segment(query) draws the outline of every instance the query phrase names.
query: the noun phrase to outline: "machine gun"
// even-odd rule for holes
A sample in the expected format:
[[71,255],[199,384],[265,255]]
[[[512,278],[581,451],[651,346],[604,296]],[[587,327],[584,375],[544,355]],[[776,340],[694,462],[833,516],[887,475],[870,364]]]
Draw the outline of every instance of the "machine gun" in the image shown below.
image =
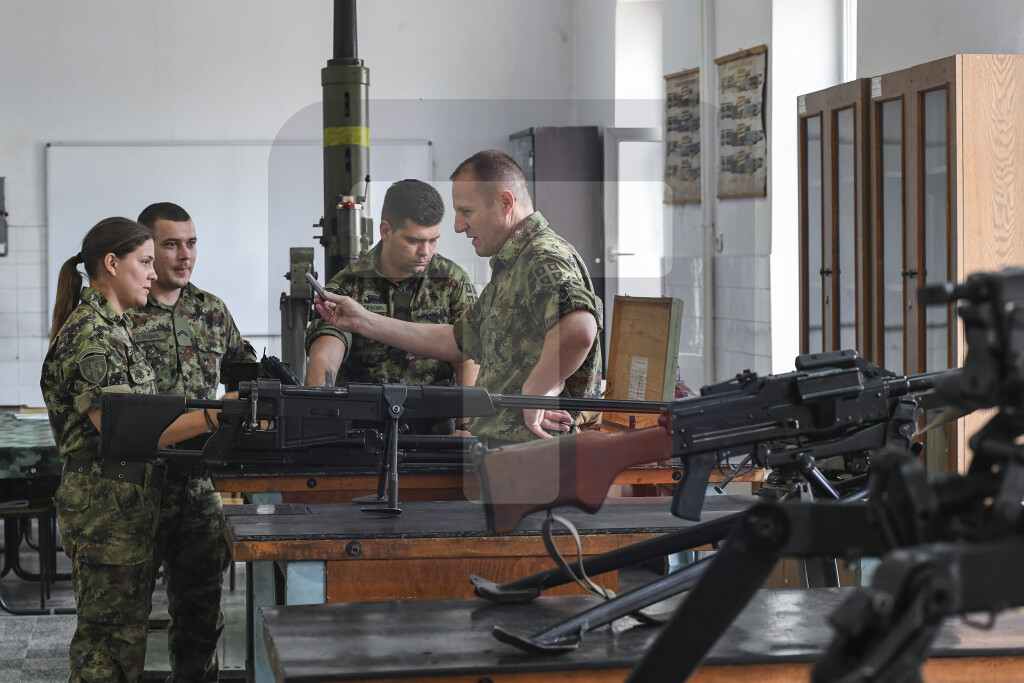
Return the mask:
[[941,372],[902,378],[860,358],[855,350],[797,356],[795,372],[761,377],[747,370],[728,382],[702,387],[700,397],[674,400],[661,413],[658,426],[616,434],[585,433],[548,442],[529,442],[476,456],[488,524],[497,533],[509,533],[528,513],[568,505],[590,512],[598,511],[616,474],[630,466],[674,459],[683,469],[682,479],[675,487],[671,508],[673,515],[698,522],[712,469],[742,458],[741,465],[798,471],[820,496],[838,500],[850,483],[828,481],[817,464],[841,456],[846,472],[864,474],[871,452],[889,444],[910,450],[921,409],[935,406],[932,389]]
[[[884,448],[906,455],[916,455],[921,447],[914,439],[923,410],[939,405],[932,389],[942,373],[899,378],[847,350],[797,357],[797,372],[761,377],[747,371],[731,381],[703,388],[700,397],[674,401],[661,414],[658,427],[611,435],[586,433],[549,442],[535,442],[475,455],[489,525],[495,532],[510,532],[526,514],[567,504],[594,513],[601,507],[614,476],[630,465],[673,458],[683,467],[683,477],[675,488],[671,508],[674,515],[698,522],[712,469],[732,459],[743,458],[742,466],[769,468],[792,480],[795,489],[807,488],[812,495],[847,504],[863,496],[871,452]],[[495,626],[496,638],[531,652],[558,653],[575,649],[584,633],[692,587],[708,568],[706,560],[532,635],[515,634]],[[591,576],[705,544],[718,542],[730,534],[746,513],[737,513],[570,565],[570,573]],[[499,585],[478,576],[471,577],[477,595],[493,601],[512,602],[534,599],[543,590],[572,580],[562,569],[555,569]],[[840,460],[843,479],[825,478],[820,464]],[[821,575],[821,582],[839,585],[833,560],[831,575]]]
[[965,283],[922,287],[919,295],[922,305],[948,304],[958,300],[968,346],[964,366],[938,381],[935,391],[951,405],[965,411],[997,406],[999,412],[969,440],[974,456],[967,474],[928,478],[919,461],[885,455],[877,459],[869,478],[869,495],[862,504],[766,504],[750,509],[736,526],[698,584],[660,633],[628,680],[684,680],[696,669],[703,657],[769,573],[780,556],[883,556],[870,588],[857,590],[829,617],[838,634],[813,672],[814,681],[917,681],[935,635],[945,617],[988,611],[990,626],[999,610],[1024,604],[1024,591],[1015,570],[1024,559],[1022,500],[1024,496],[1024,372],[1024,268],[970,276]]
[[[549,409],[657,412],[666,404],[651,402],[492,394],[480,387],[409,386],[404,384],[350,384],[346,387],[309,387],[284,384],[278,379],[261,379],[239,382],[238,399],[202,400],[183,397],[104,393],[101,404],[101,457],[125,460],[151,460],[156,458],[201,460],[213,466],[242,462],[264,463],[288,461],[316,448],[346,449],[357,452],[378,451],[380,472],[377,500],[387,505],[367,511],[399,514],[397,492],[399,450],[422,448],[448,450],[462,464],[466,450],[486,450],[476,439],[464,437],[399,435],[399,419],[434,419],[459,416],[490,416],[502,409]],[[218,409],[219,428],[209,438],[201,450],[157,449],[160,434],[187,409]],[[380,430],[352,430],[352,422],[367,421],[382,425]]]

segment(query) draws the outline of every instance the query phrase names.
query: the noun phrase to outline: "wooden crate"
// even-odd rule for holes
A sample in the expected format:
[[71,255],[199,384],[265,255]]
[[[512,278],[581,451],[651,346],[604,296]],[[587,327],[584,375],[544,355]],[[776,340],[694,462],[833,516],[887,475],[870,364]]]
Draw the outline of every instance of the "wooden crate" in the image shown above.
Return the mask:
[[[606,398],[654,401],[666,401],[674,399],[678,357],[679,340],[683,302],[678,298],[660,297],[655,298],[615,296],[611,331],[606,392]],[[603,421],[606,426],[616,428],[641,428],[657,424],[658,415],[646,414],[612,413],[604,413]]]

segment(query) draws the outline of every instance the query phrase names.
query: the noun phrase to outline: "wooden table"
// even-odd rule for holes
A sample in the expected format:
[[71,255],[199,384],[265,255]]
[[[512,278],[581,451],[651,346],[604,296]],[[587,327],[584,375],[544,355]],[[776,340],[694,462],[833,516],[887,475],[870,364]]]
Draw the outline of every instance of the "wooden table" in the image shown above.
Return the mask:
[[[488,531],[482,506],[469,501],[405,502],[401,515],[383,517],[362,512],[360,506],[349,504],[296,504],[225,506],[225,532],[235,560],[247,562],[248,609],[275,604],[303,604],[348,601],[471,597],[473,593],[468,577],[472,573],[502,583],[553,567],[539,533],[544,514],[529,515],[511,535],[496,536]],[[573,510],[559,511],[576,525],[583,540],[584,557],[613,550],[694,524],[671,516],[667,499],[610,500],[595,516]],[[707,498],[703,518],[707,521],[743,510],[757,500],[753,496],[715,496]],[[256,680],[271,680],[262,662],[260,626],[253,616],[250,622]],[[575,547],[562,529],[555,542],[562,553],[575,559]],[[618,576],[611,572],[598,578],[598,582],[616,589]],[[574,586],[561,588],[554,592],[576,592]]]
[[[348,502],[358,497],[376,493],[378,476],[376,468],[361,467],[315,468],[279,468],[239,470],[222,470],[214,472],[214,484],[217,491],[244,493],[252,502],[269,503],[315,503]],[[452,465],[399,465],[399,501],[475,500],[480,498],[476,476],[472,468]],[[616,477],[614,484],[637,486],[671,485],[680,479],[682,470],[666,465],[651,465],[627,468]],[[754,468],[736,477],[733,481],[761,483],[765,480],[766,470]],[[721,471],[713,470],[710,483],[720,483],[726,477]],[[274,498],[265,497],[253,498],[254,494],[276,494]]]
[[[260,610],[274,678],[280,682],[375,681],[379,683],[412,680],[436,683],[521,682],[622,682],[657,634],[657,626],[639,626],[614,635],[607,626],[585,634],[579,649],[564,655],[537,657],[495,640],[490,631],[494,624],[530,634],[580,612],[598,600],[589,596],[542,597],[532,603],[501,605],[479,600],[413,601],[266,607]],[[689,680],[693,683],[733,683],[737,681],[809,681],[811,664],[819,658],[834,633],[825,619],[853,589],[761,590],[709,653],[704,665]],[[987,683],[1016,682],[1024,679],[1024,609],[1002,612],[993,631],[974,628],[949,619],[934,642],[932,657],[924,667],[924,679],[930,683],[960,683],[979,679]]]

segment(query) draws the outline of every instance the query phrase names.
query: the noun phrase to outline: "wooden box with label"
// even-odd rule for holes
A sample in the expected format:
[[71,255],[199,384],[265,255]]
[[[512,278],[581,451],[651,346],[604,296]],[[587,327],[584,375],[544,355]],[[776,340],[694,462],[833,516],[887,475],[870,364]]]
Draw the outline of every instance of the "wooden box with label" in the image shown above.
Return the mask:
[[[683,301],[677,298],[659,297],[655,298],[616,296],[614,302],[605,396],[609,398],[651,401],[669,401],[674,399]],[[642,428],[657,425],[658,414],[607,413],[603,417],[603,426],[614,429]]]

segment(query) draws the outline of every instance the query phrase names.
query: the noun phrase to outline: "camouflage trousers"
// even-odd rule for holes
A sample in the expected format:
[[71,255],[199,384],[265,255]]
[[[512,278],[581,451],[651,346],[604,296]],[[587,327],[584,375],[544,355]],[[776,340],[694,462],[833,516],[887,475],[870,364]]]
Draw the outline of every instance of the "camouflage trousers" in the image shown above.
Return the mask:
[[220,528],[220,499],[207,476],[189,476],[172,471],[164,477],[165,467],[146,465],[146,482],[135,484],[99,477],[99,463],[91,463],[91,470],[81,473],[67,469],[54,499],[65,551],[72,561],[72,579],[78,611],[77,627],[70,646],[71,681],[136,681],[144,668],[151,598],[158,566],[164,566],[171,623],[167,630],[173,683],[217,681],[218,671],[216,648],[223,624],[220,602],[223,574],[230,561],[230,552]]

